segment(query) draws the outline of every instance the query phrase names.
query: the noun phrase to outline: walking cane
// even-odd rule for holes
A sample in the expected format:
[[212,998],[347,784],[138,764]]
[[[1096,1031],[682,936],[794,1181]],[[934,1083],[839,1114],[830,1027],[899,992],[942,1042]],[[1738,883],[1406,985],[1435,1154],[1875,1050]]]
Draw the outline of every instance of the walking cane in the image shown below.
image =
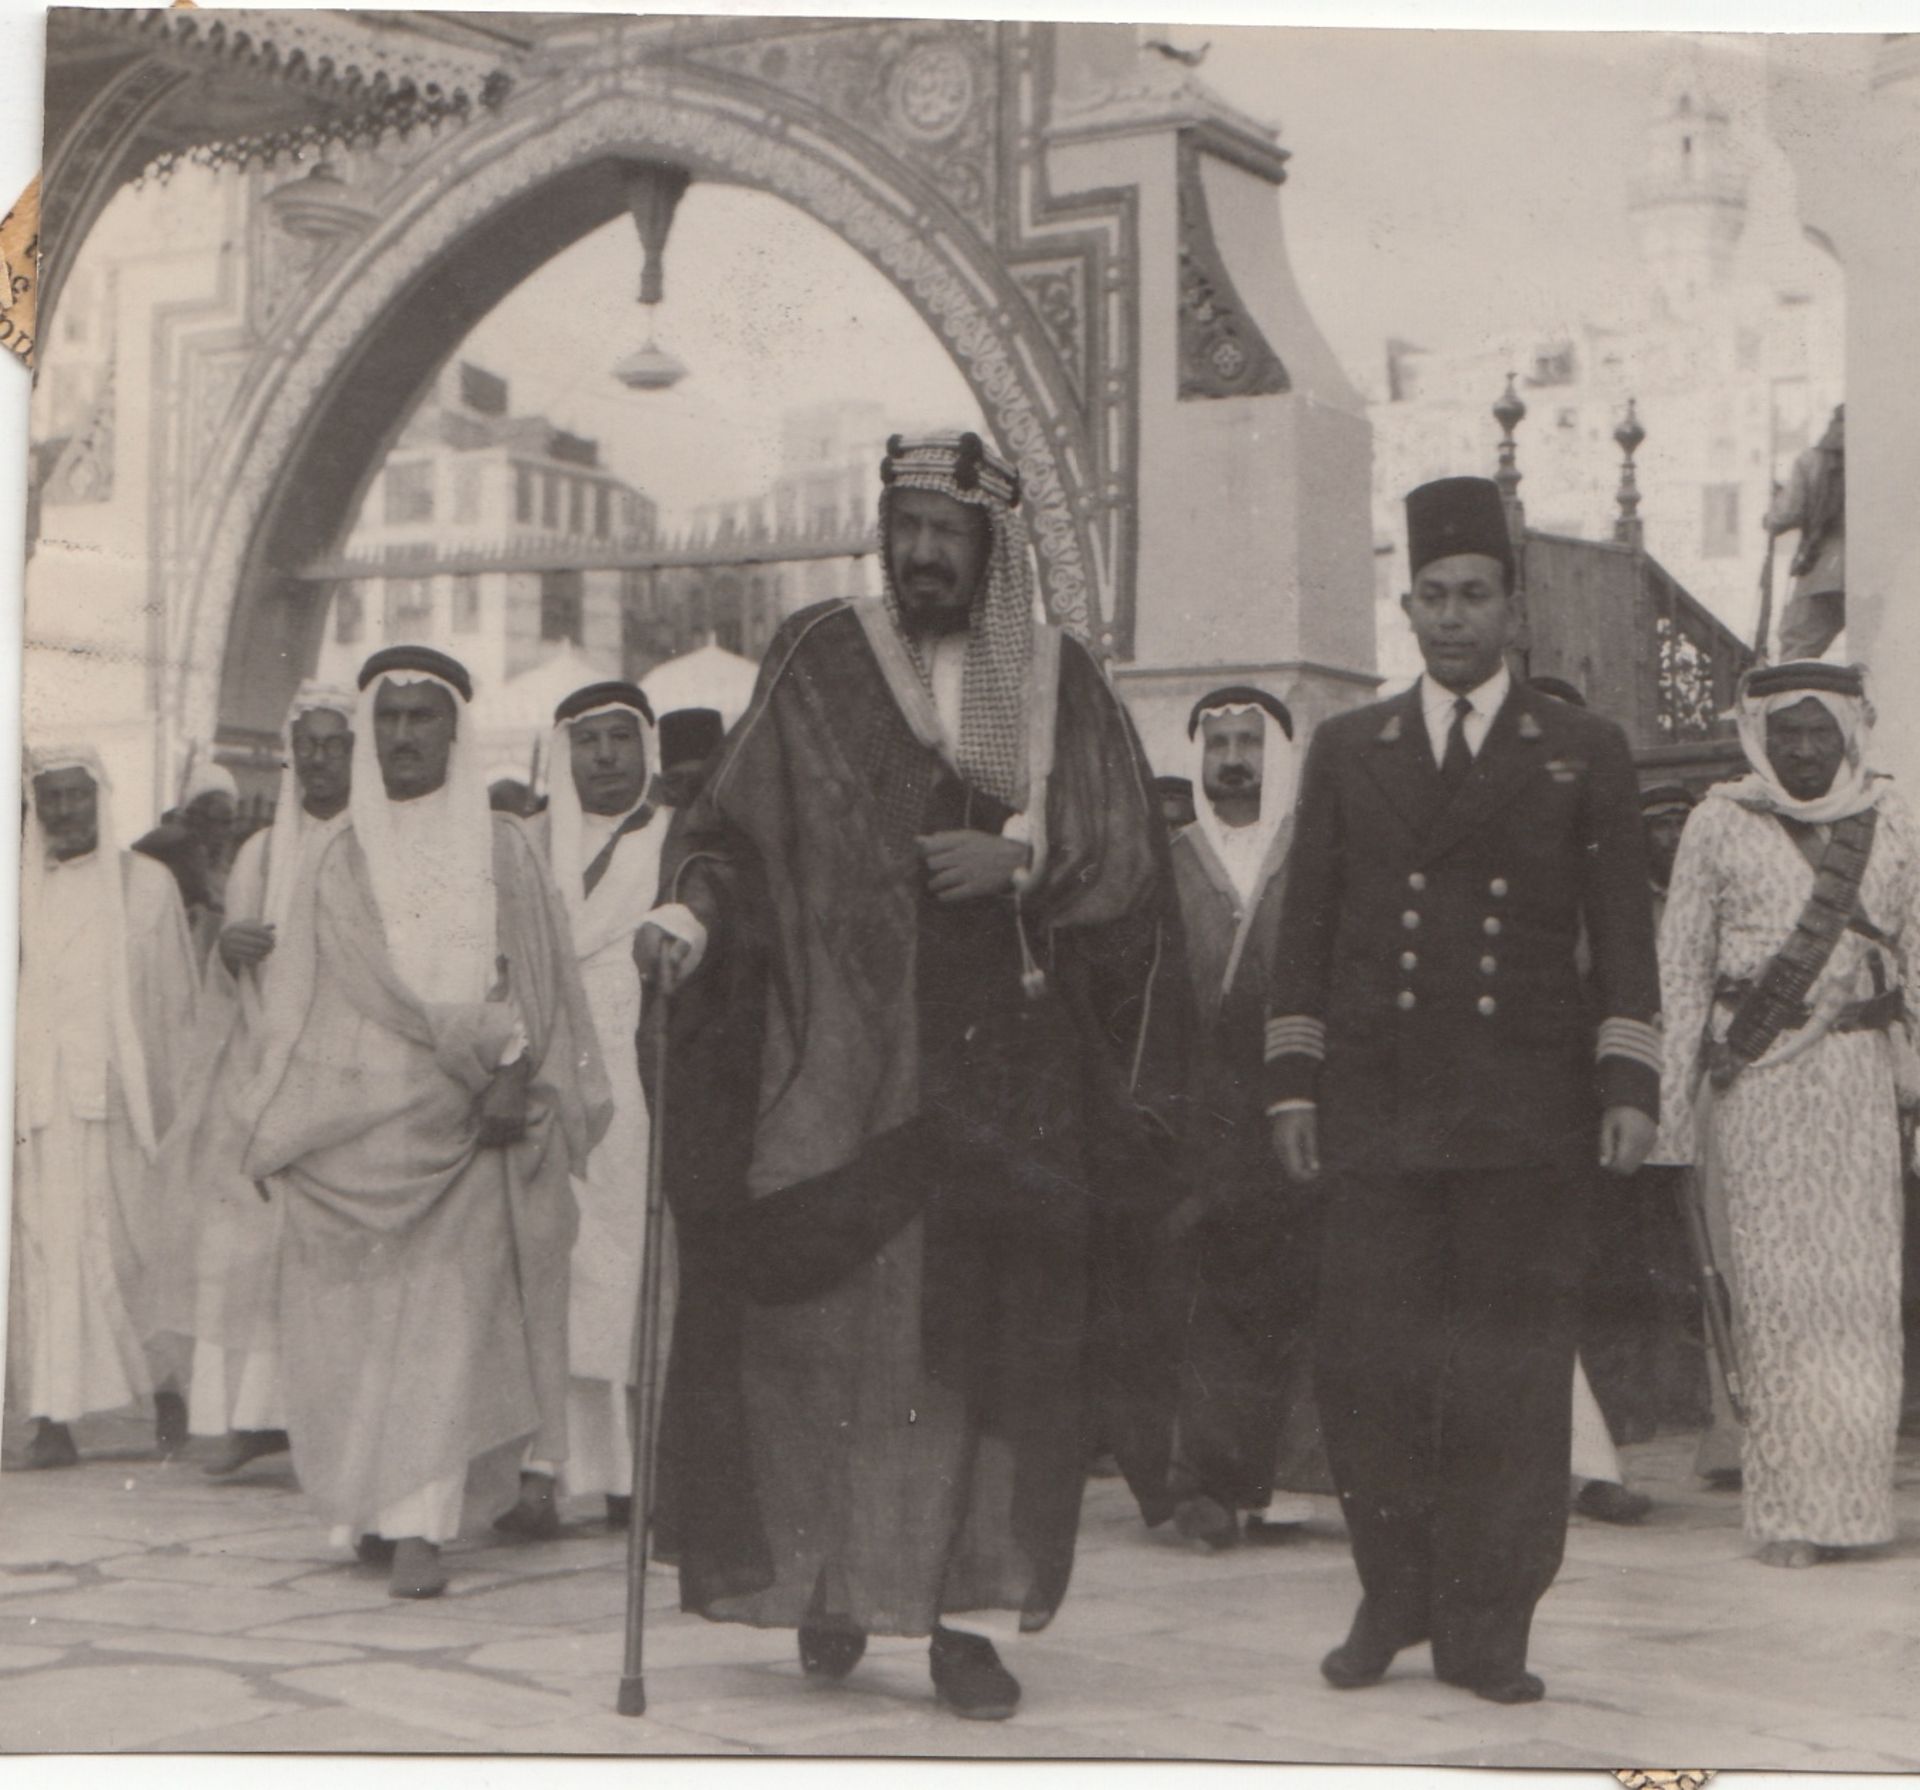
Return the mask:
[[628,1538],[624,1667],[616,1704],[620,1716],[644,1716],[647,1707],[643,1673],[645,1612],[653,1491],[659,1349],[658,1327],[663,1271],[664,1206],[662,1165],[668,1058],[668,996],[654,992],[658,1035],[645,1194],[642,1270],[634,1352],[634,1384],[630,1393],[633,1439],[632,1497]]

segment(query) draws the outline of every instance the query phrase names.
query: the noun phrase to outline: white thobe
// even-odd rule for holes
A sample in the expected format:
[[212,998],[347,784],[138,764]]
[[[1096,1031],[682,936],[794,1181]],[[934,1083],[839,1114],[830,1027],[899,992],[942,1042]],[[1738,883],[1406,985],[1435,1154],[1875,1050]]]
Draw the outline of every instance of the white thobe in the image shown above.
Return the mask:
[[[16,1414],[62,1423],[133,1404],[170,1378],[169,1346],[158,1325],[158,1287],[175,1226],[157,1207],[151,1155],[136,1135],[110,1037],[114,952],[122,953],[133,1023],[142,1048],[148,1107],[156,1130],[171,1116],[171,1054],[192,1023],[194,980],[190,939],[175,884],[163,866],[135,854],[121,854],[117,865],[93,854],[51,864],[33,936],[23,936],[10,1303],[9,1402]],[[115,906],[124,907],[124,937],[109,939]],[[103,869],[123,879],[117,904]]]

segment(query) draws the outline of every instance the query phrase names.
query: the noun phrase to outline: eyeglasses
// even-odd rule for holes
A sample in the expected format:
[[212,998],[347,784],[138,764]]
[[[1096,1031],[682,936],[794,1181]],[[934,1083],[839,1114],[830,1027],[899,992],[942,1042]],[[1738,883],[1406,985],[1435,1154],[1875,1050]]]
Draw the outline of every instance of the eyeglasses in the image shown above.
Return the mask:
[[297,738],[293,745],[293,754],[296,761],[302,763],[318,760],[333,763],[345,762],[350,756],[352,749],[352,736],[334,735],[316,742]]

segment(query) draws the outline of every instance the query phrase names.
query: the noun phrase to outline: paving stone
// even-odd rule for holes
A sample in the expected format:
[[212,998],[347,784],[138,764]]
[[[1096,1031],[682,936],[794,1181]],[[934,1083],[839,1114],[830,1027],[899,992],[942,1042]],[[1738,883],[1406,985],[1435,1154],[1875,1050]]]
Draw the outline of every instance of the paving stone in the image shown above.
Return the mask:
[[562,1723],[573,1711],[569,1698],[484,1675],[393,1661],[380,1661],[291,1670],[277,1674],[273,1682],[307,1695],[345,1704],[353,1709],[467,1739],[498,1740],[513,1729]]
[[346,1662],[365,1657],[360,1650],[339,1645],[266,1639],[256,1635],[207,1635],[141,1629],[119,1631],[117,1637],[97,1639],[92,1645],[92,1654],[175,1656],[205,1662],[265,1669]]
[[0,1644],[0,1672],[24,1671],[57,1663],[65,1657],[65,1650],[59,1647],[4,1644]]
[[344,1751],[391,1754],[426,1753],[480,1753],[495,1750],[492,1742],[464,1740],[435,1729],[395,1721],[361,1710],[333,1706],[324,1708],[298,1708],[230,1725],[191,1730],[169,1739],[169,1747],[184,1753],[319,1753]]
[[316,1613],[364,1609],[384,1609],[390,1607],[387,1570],[356,1566],[334,1565],[319,1571],[297,1571],[294,1576],[281,1580],[279,1588],[310,1601]]
[[10,1599],[5,1607],[13,1614],[42,1615],[76,1622],[219,1633],[255,1628],[302,1614],[312,1606],[289,1593],[260,1588],[213,1588],[162,1581],[125,1579],[42,1596]]
[[[681,1618],[657,1630],[649,1624],[645,1657],[651,1669],[716,1664],[763,1666],[783,1664],[797,1657],[792,1631],[757,1630],[743,1625],[710,1623],[691,1618]],[[623,1660],[624,1634],[619,1626],[598,1626],[591,1630],[567,1630],[520,1641],[490,1644],[469,1657],[470,1665],[509,1672],[564,1673],[575,1670],[598,1671]],[[877,1658],[878,1643],[868,1649]]]
[[498,1628],[452,1615],[446,1599],[415,1603],[383,1598],[382,1608],[304,1615],[255,1630],[257,1636],[277,1640],[325,1642],[380,1651],[409,1653],[469,1649],[495,1640],[525,1638],[524,1630]]
[[[1336,1527],[1287,1547],[1201,1556],[1145,1532],[1121,1487],[1090,1488],[1075,1588],[1050,1631],[1002,1646],[1028,1695],[1013,1723],[964,1724],[937,1709],[927,1681],[924,1640],[878,1638],[849,1686],[820,1686],[801,1678],[790,1632],[706,1623],[678,1612],[670,1575],[650,1582],[647,1719],[614,1714],[624,1614],[624,1549],[618,1538],[587,1530],[545,1546],[450,1548],[454,1594],[425,1606],[392,1603],[379,1573],[353,1567],[286,1488],[218,1486],[144,1460],[0,1481],[0,1692],[68,1724],[72,1745],[234,1750],[540,1751],[627,1756],[733,1753],[976,1758],[1130,1758],[1579,1766],[1707,1760],[1732,1769],[1913,1770],[1920,1760],[1912,1687],[1920,1677],[1920,1548],[1906,1545],[1873,1562],[1785,1575],[1749,1563],[1736,1500],[1716,1499],[1688,1483],[1691,1438],[1672,1438],[1635,1453],[1629,1471],[1660,1500],[1654,1521],[1639,1530],[1576,1526],[1566,1569],[1536,1623],[1533,1664],[1549,1679],[1549,1701],[1525,1710],[1498,1710],[1433,1681],[1428,1649],[1410,1650],[1378,1690],[1345,1697],[1320,1682],[1316,1662],[1351,1619],[1357,1584]],[[1906,1445],[1901,1509],[1910,1524],[1920,1505],[1920,1448]],[[174,1673],[164,1711],[149,1710],[145,1686]]]
[[258,1559],[285,1559],[308,1562],[315,1568],[348,1564],[353,1558],[348,1550],[330,1548],[325,1534],[309,1520],[276,1526],[242,1526],[238,1519],[227,1532],[188,1538],[189,1551],[250,1557]]
[[477,1620],[561,1628],[624,1614],[626,1603],[625,1579],[611,1572],[563,1572],[502,1587],[464,1592],[457,1577],[454,1582],[455,1595],[448,1601]]
[[287,1705],[261,1693],[244,1676],[212,1668],[131,1663],[119,1665],[77,1666],[0,1678],[0,1730],[10,1751],[112,1751],[155,1747],[191,1730],[236,1723]]
[[1004,1723],[967,1722],[935,1710],[922,1727],[856,1728],[817,1735],[793,1750],[819,1756],[907,1757],[1072,1760],[1145,1760],[1167,1757],[1164,1751],[1102,1734],[1039,1726],[1022,1714]]
[[269,1561],[227,1554],[166,1551],[123,1556],[100,1563],[103,1577],[222,1587],[265,1587],[288,1580],[299,1568],[282,1561]]
[[136,1552],[135,1546],[124,1540],[83,1532],[68,1524],[50,1520],[43,1522],[5,1500],[0,1500],[0,1570],[21,1567],[79,1566]]
[[767,1749],[687,1731],[647,1717],[625,1718],[611,1713],[599,1718],[572,1717],[559,1726],[516,1730],[514,1744],[515,1752],[585,1756],[650,1756],[737,1757],[765,1753]]
[[27,1597],[75,1588],[82,1581],[71,1573],[17,1572],[0,1574],[0,1600]]

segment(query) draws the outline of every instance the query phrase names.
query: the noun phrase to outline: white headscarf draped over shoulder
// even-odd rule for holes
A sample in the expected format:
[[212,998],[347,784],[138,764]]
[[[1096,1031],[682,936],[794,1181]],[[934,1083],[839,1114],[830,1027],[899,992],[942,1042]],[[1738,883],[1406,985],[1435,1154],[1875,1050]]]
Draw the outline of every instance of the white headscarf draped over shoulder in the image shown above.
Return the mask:
[[[428,647],[395,645],[372,655],[360,671],[348,813],[366,863],[390,958],[400,978],[423,1004],[477,1003],[485,1000],[497,977],[497,905],[492,852],[493,823],[477,733],[470,710],[472,679],[459,661]],[[438,789],[404,802],[388,798],[378,759],[373,711],[378,691],[387,682],[404,687],[427,683],[445,690],[454,701],[456,728],[445,780]]]
[[1034,632],[1036,587],[1026,526],[1019,512],[1020,472],[997,456],[972,432],[953,432],[918,438],[890,437],[881,470],[880,542],[883,600],[929,688],[932,674],[903,623],[887,548],[889,496],[900,489],[928,490],[985,511],[992,531],[984,591],[975,601],[964,662],[957,767],[968,782],[1018,809],[1027,805],[1027,701]]
[[[1188,726],[1190,744],[1189,773],[1193,785],[1196,825],[1231,878],[1243,903],[1251,899],[1275,838],[1291,813],[1298,771],[1290,711],[1276,698],[1251,686],[1229,686],[1202,697],[1191,710]],[[1221,820],[1205,790],[1204,762],[1206,742],[1203,721],[1209,717],[1250,713],[1262,714],[1264,722],[1259,818],[1247,828],[1230,828]],[[1245,836],[1229,847],[1228,834]]]
[[304,836],[319,823],[307,815],[298,776],[293,763],[293,728],[303,715],[324,711],[337,713],[349,727],[354,727],[358,700],[355,692],[347,687],[307,679],[298,689],[283,726],[281,740],[283,763],[269,841],[267,875],[262,907],[262,920],[277,927],[286,922],[301,861]]
[[[1798,661],[1752,668],[1742,676],[1732,713],[1750,773],[1735,782],[1713,786],[1707,795],[1810,824],[1834,822],[1873,807],[1888,784],[1866,764],[1875,712],[1866,690],[1864,666],[1841,666],[1821,661]],[[1802,800],[1791,795],[1780,782],[1767,754],[1767,717],[1810,698],[1820,703],[1835,719],[1845,739],[1845,757],[1829,789],[1817,798]]]
[[[106,931],[110,941],[106,1046],[110,1051],[134,1134],[142,1150],[151,1158],[157,1143],[144,1050],[133,1012],[124,881],[111,800],[111,784],[96,748],[89,744],[29,745],[22,764],[27,802],[21,871],[22,1012],[34,1012],[35,985],[50,966],[36,959],[35,942],[49,937],[52,908],[63,899],[56,882],[82,876],[100,879]],[[84,770],[96,788],[96,848],[84,857],[56,865],[33,798],[33,779],[66,768]],[[50,1117],[52,1053],[28,1049],[20,1053],[20,1122],[31,1127]]]
[[[577,935],[586,898],[582,881],[588,860],[582,843],[585,832],[583,811],[572,769],[571,729],[576,722],[615,712],[631,714],[639,722],[649,777],[658,766],[655,722],[651,704],[638,686],[623,680],[609,680],[577,690],[558,705],[548,754],[549,816],[552,873]],[[645,781],[634,809],[646,802]],[[617,826],[626,816],[607,817]]]

